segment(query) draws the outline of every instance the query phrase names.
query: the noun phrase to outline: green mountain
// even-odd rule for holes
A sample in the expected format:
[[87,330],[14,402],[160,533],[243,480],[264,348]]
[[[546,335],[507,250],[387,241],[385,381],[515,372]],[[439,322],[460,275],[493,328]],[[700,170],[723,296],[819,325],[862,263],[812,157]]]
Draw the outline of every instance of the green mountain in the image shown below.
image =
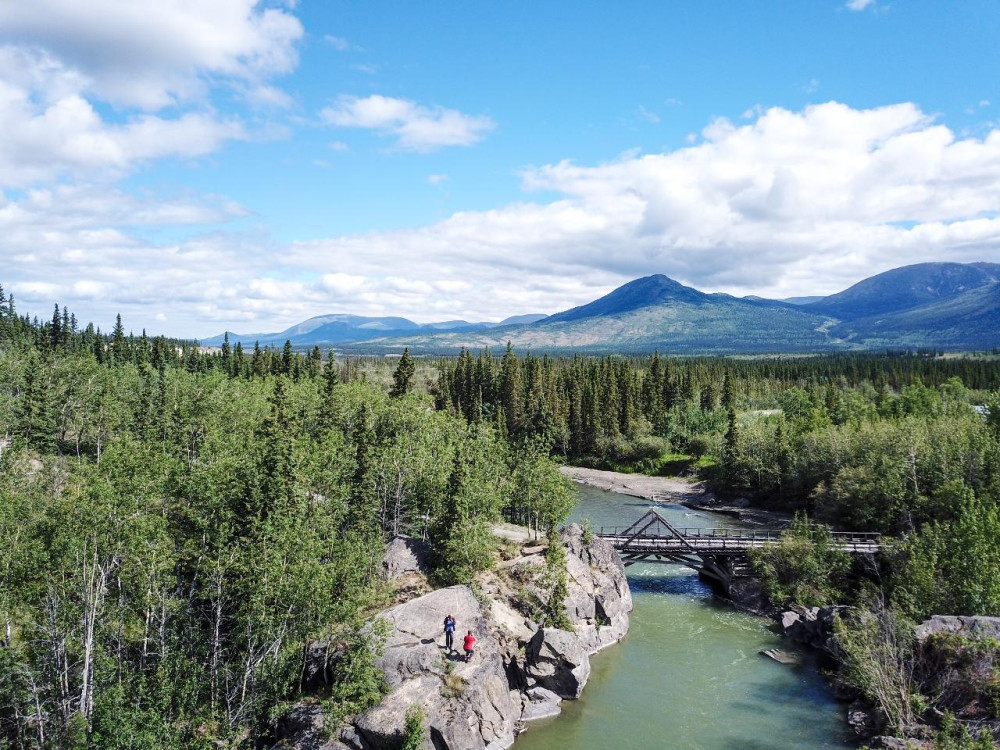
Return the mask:
[[828,330],[836,320],[806,312],[797,306],[773,300],[738,298],[725,294],[706,294],[662,275],[654,275],[632,281],[591,303],[550,316],[530,325],[429,335],[422,332],[366,342],[361,349],[369,352],[391,350],[403,345],[422,351],[449,352],[463,348],[501,347],[510,341],[519,348],[558,352],[579,351],[592,353],[660,350],[685,353],[746,353],[824,351],[849,346],[831,335]]
[[[405,346],[426,353],[452,353],[464,348],[502,347],[509,341],[519,348],[558,353],[646,352],[656,350],[675,353],[788,353],[880,348],[990,349],[1000,346],[1000,264],[925,263],[895,269],[864,280],[839,293],[813,301],[799,297],[781,301],[701,292],[660,274],[633,280],[595,301],[549,316],[516,316],[498,324],[451,321],[419,325],[403,318],[366,318],[344,315],[319,316],[277,334],[230,335],[230,341],[252,345],[253,341],[280,346],[288,338],[295,346],[332,345],[349,352],[382,353],[399,351]],[[220,336],[206,343],[219,343]]]
[[392,351],[404,345],[427,352],[451,352],[464,348],[501,347],[509,341],[518,348],[555,352],[644,352],[654,350],[676,353],[764,353],[811,352],[876,348],[902,348],[987,349],[1000,346],[1000,264],[925,263],[896,269],[865,280],[838,294],[812,301],[796,298],[786,301],[703,293],[660,274],[637,279],[590,303],[545,318],[530,325],[428,335],[421,331],[398,337],[379,339],[362,344],[365,351]]
[[846,320],[866,318],[899,312],[953,299],[969,291],[986,287],[1000,281],[1000,264],[982,263],[965,264],[945,262],[917,264],[894,269],[866,279],[841,292],[804,306],[809,311]]
[[931,346],[952,349],[988,349],[1000,346],[1000,282],[972,289],[952,297],[898,312],[861,318],[837,325],[831,329],[831,334],[841,336],[847,342],[862,341],[866,347],[887,347],[894,346],[917,347]]

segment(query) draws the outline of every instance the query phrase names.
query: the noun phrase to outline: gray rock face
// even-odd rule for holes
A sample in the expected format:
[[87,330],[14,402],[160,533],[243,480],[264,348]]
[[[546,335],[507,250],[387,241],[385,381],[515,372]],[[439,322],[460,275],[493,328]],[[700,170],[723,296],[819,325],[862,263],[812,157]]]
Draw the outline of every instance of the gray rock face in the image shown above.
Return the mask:
[[583,539],[583,529],[577,524],[572,524],[561,532],[561,539],[567,550],[568,594],[566,605],[567,614],[574,626],[575,634],[586,652],[591,654],[621,640],[629,630],[629,617],[633,604],[622,561],[612,545],[595,536],[586,544]]
[[[436,591],[392,608],[379,615],[391,625],[385,652],[378,662],[392,689],[380,705],[357,718],[354,724],[365,743],[374,748],[388,747],[401,739],[407,710],[414,705],[422,706],[436,747],[452,750],[473,750],[507,747],[514,741],[514,724],[520,718],[521,698],[509,688],[499,645],[470,589],[464,585]],[[468,664],[456,653],[447,653],[444,648],[443,621],[448,613],[457,621],[456,646],[460,651],[462,637],[470,629],[477,639],[474,659]]]
[[[621,560],[611,546],[596,537],[584,544],[582,528],[574,524],[562,532],[561,539],[567,550],[567,611],[575,632],[540,627],[520,605],[516,589],[532,591],[543,600],[548,593],[544,555],[522,554],[482,581],[483,607],[466,585],[437,590],[393,607],[377,615],[389,625],[384,652],[378,662],[391,689],[380,705],[352,719],[336,740],[320,740],[321,717],[313,708],[296,707],[293,721],[281,734],[293,738],[293,747],[314,750],[375,750],[399,746],[410,706],[423,707],[430,745],[437,750],[503,750],[511,746],[523,722],[558,715],[562,698],[578,698],[590,674],[589,655],[620,640],[627,633],[632,602]],[[410,539],[396,538],[389,545],[383,563],[388,578],[422,571],[427,551]],[[456,619],[455,653],[445,652],[443,622],[448,613]],[[460,657],[462,638],[469,629],[477,638],[475,655],[468,665]],[[316,647],[316,682],[323,682],[328,646]]]
[[836,617],[848,607],[840,605],[806,608],[794,605],[790,609],[781,613],[779,619],[783,635],[796,642],[834,654],[835,648],[833,642],[833,625]]
[[528,645],[526,656],[526,673],[532,680],[563,698],[574,699],[579,697],[589,677],[591,669],[588,654],[580,640],[574,633],[553,628],[546,628],[538,630]]
[[917,626],[916,633],[919,640],[923,641],[932,635],[940,633],[957,634],[976,640],[988,638],[1000,640],[1000,617],[991,617],[969,616],[964,617],[935,615]]
[[390,580],[397,578],[408,572],[415,572],[425,574],[428,570],[427,563],[430,551],[428,544],[422,540],[408,537],[395,537],[387,546],[382,562],[384,576]]
[[526,698],[522,712],[521,721],[527,722],[555,716],[561,713],[561,704],[562,700],[556,693],[541,687],[533,687],[526,692]]

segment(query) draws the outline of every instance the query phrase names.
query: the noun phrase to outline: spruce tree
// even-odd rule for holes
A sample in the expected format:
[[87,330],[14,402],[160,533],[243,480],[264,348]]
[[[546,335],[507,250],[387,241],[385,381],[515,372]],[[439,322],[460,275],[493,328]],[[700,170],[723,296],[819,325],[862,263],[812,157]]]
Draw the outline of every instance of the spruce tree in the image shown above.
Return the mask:
[[390,391],[390,395],[394,398],[401,398],[407,394],[412,386],[411,381],[415,371],[415,364],[412,358],[410,357],[408,348],[405,348],[403,354],[393,375],[393,385]]

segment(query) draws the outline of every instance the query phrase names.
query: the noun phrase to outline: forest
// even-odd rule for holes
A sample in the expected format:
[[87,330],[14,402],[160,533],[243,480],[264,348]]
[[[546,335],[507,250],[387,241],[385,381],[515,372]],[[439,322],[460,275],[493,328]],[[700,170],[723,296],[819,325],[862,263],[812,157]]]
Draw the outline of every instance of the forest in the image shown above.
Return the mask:
[[[757,504],[800,514],[784,546],[753,561],[772,599],[783,604],[859,603],[879,617],[864,627],[917,620],[932,613],[1000,615],[1000,400],[1000,362],[993,356],[946,357],[930,352],[756,358],[646,357],[563,358],[483,351],[450,358],[335,358],[331,351],[233,347],[201,348],[194,342],[125,333],[121,317],[107,334],[56,306],[50,321],[23,318],[0,289],[0,736],[11,747],[198,747],[265,744],[276,719],[301,695],[308,645],[319,641],[343,644],[333,683],[321,697],[330,716],[345,716],[377,702],[384,688],[374,662],[377,635],[362,626],[387,601],[379,570],[384,542],[400,533],[430,540],[438,583],[468,582],[495,559],[490,525],[503,518],[549,531],[566,519],[574,501],[556,467],[568,463],[704,479],[720,497],[750,497]],[[843,529],[883,532],[893,542],[875,571],[855,572],[824,545],[821,523]],[[868,663],[859,637],[857,665]]]
[[288,352],[258,353],[243,360],[241,351],[202,352],[191,342],[126,335],[120,319],[110,334],[79,326],[64,309],[43,323],[19,317],[6,295],[0,305],[0,718],[0,747],[108,748],[254,746],[266,741],[276,719],[304,691],[303,674],[310,643],[339,643],[333,683],[320,696],[330,717],[352,714],[378,702],[385,687],[374,665],[378,634],[362,629],[367,617],[388,603],[380,572],[384,541],[399,533],[431,539],[438,583],[467,582],[493,559],[490,525],[508,513],[549,529],[569,513],[572,498],[550,457],[530,443],[508,443],[493,429],[432,408],[429,396],[412,394],[412,371],[396,366],[392,388],[372,383],[357,368]]

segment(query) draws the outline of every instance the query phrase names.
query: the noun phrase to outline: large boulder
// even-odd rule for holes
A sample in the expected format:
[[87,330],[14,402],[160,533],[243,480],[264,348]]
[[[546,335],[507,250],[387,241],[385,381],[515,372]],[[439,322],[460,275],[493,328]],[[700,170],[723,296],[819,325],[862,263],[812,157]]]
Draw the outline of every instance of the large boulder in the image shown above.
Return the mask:
[[560,537],[567,551],[568,595],[566,601],[566,609],[578,640],[587,653],[594,653],[621,640],[629,629],[629,617],[633,604],[623,564],[617,552],[611,544],[595,536],[585,541],[585,531],[579,524],[571,524],[562,531]]
[[536,686],[527,690],[525,694],[524,706],[520,721],[527,722],[557,716],[561,711],[561,698],[553,692],[544,688]]
[[579,697],[590,675],[590,663],[588,654],[580,640],[574,633],[554,628],[545,628],[537,631],[527,646],[525,664],[525,672],[535,683],[553,692],[563,698],[574,699]]
[[[434,746],[439,750],[491,750],[508,747],[514,742],[514,726],[521,713],[521,698],[510,690],[499,643],[492,634],[477,601],[468,586],[456,586],[436,591],[392,608],[379,615],[389,626],[386,648],[378,662],[392,690],[379,705],[354,720],[354,725],[363,742],[374,748],[389,747],[401,740],[407,711],[414,704],[423,708]],[[468,664],[456,653],[447,653],[444,648],[443,621],[451,613],[457,621],[456,646],[460,651],[461,637],[470,629],[477,639],[474,659]]]
[[793,604],[788,610],[780,613],[777,617],[781,627],[782,634],[795,642],[833,654],[837,651],[833,639],[835,619],[848,607],[841,605],[834,605],[806,608]]
[[950,634],[959,635],[974,640],[991,639],[1000,641],[1000,617],[970,616],[949,616],[935,615],[917,626],[916,630],[917,638],[922,641],[935,634]]
[[396,579],[409,572],[424,574],[428,573],[428,561],[430,550],[428,543],[422,540],[408,537],[396,536],[387,546],[382,562],[384,576],[389,580]]

